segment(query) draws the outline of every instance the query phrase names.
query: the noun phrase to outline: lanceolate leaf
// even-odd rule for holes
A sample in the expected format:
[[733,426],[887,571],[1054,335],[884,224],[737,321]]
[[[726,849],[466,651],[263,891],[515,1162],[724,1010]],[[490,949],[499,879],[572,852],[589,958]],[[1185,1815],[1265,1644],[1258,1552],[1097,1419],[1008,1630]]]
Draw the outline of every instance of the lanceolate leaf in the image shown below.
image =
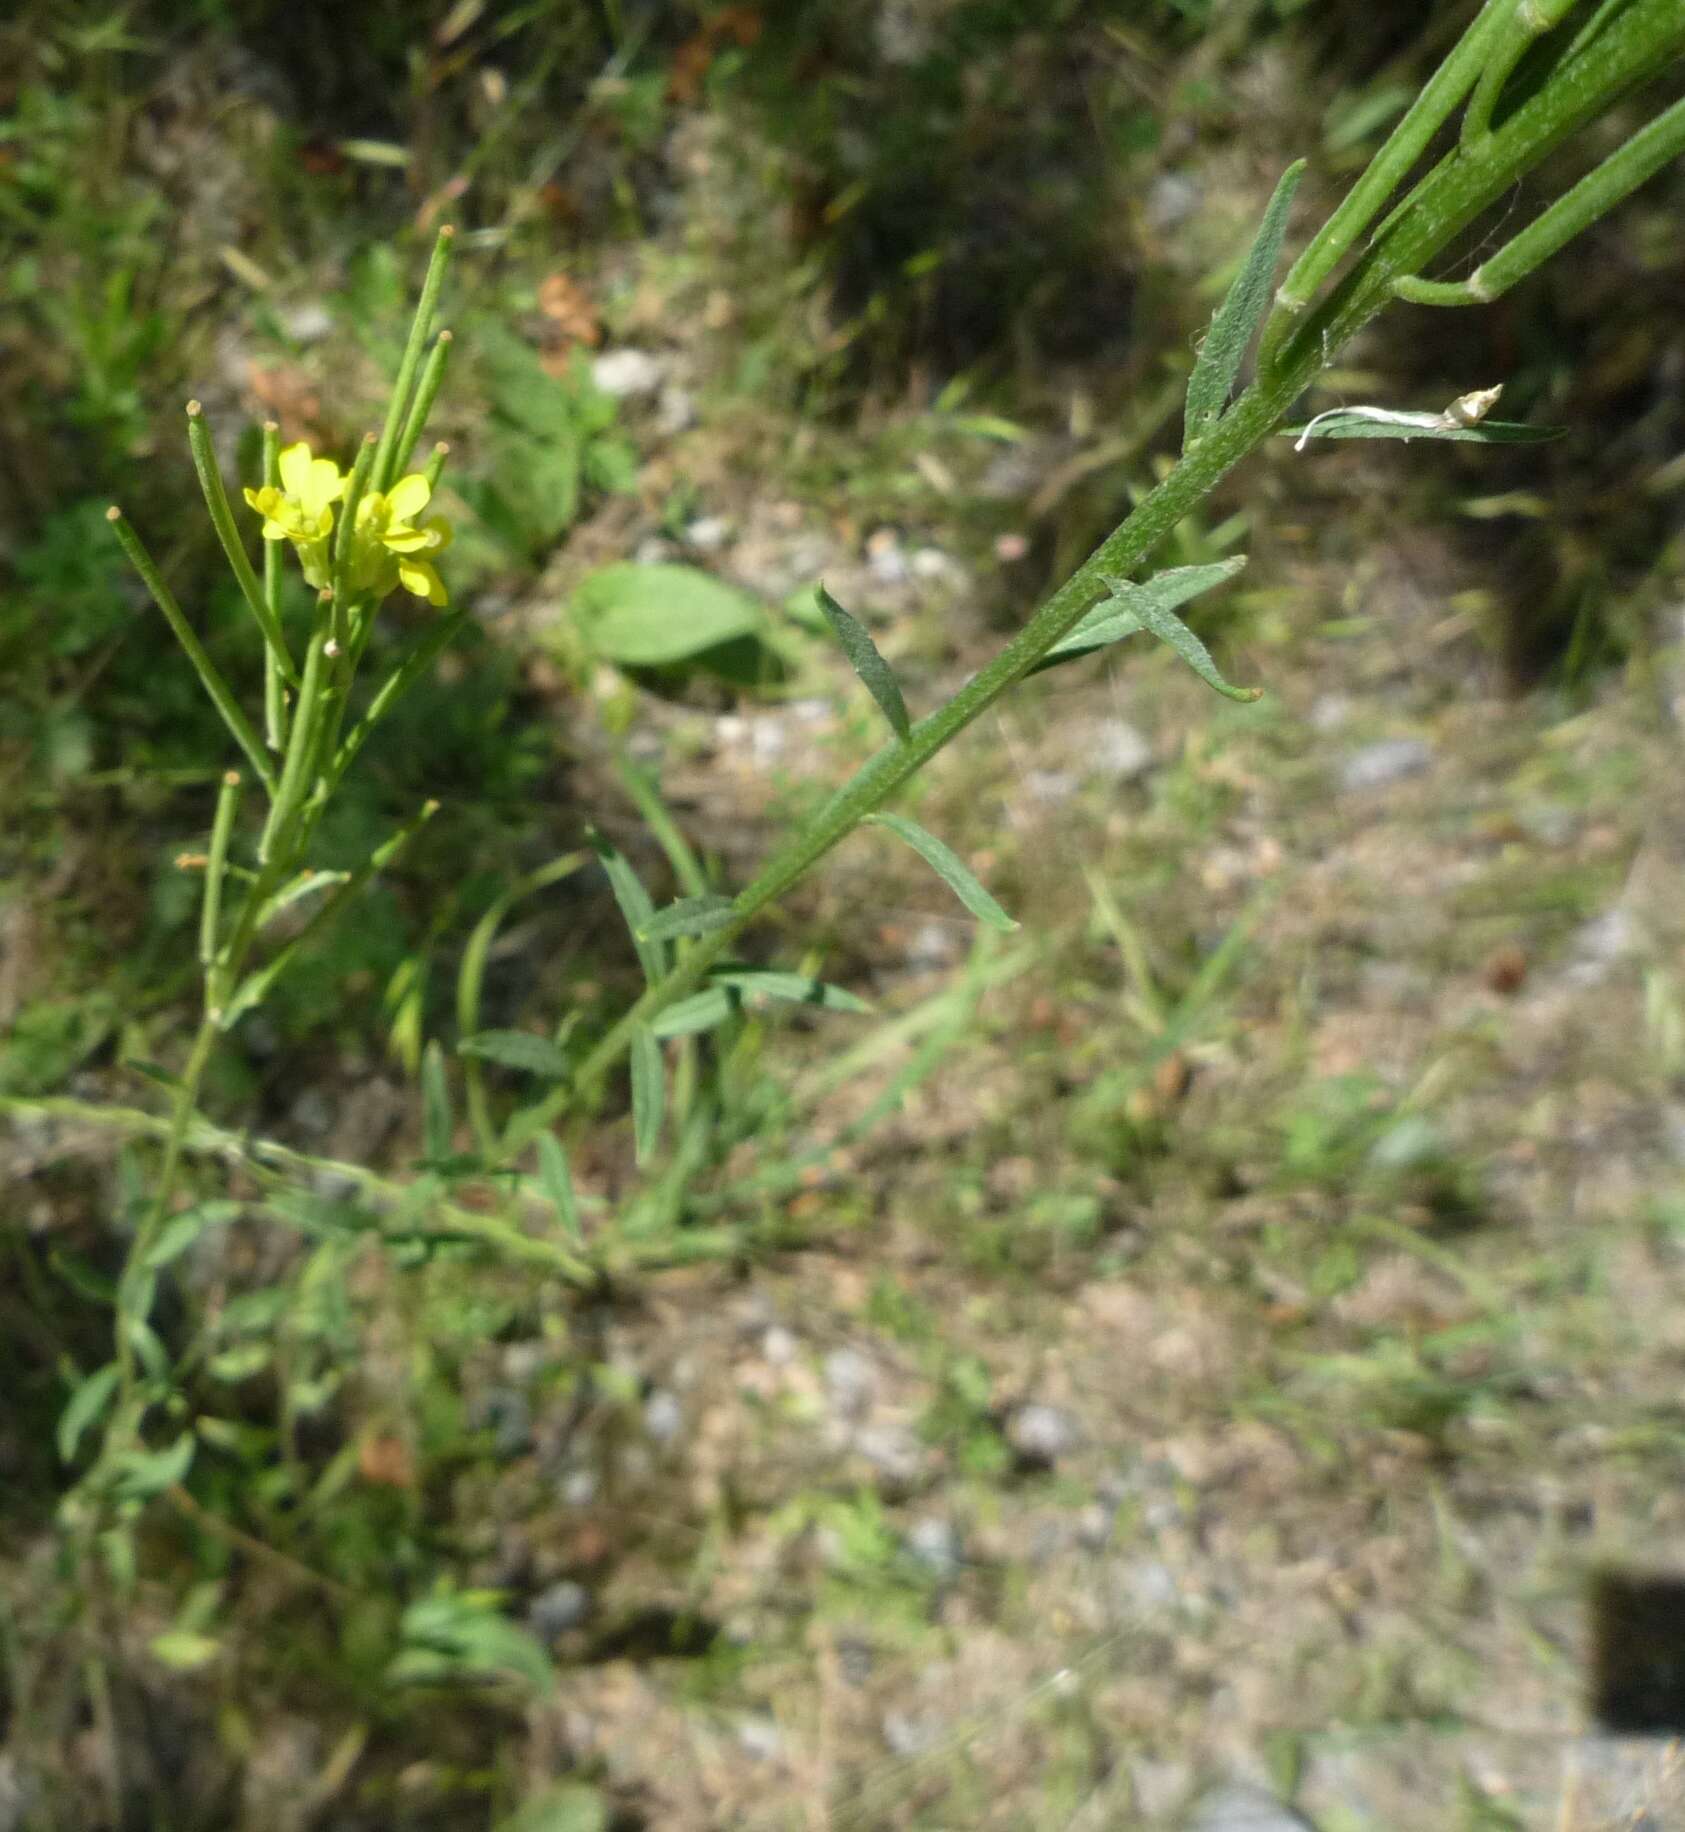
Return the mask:
[[121,1367],[114,1361],[96,1370],[80,1383],[64,1408],[57,1425],[57,1446],[61,1460],[67,1463],[73,1460],[85,1430],[102,1416],[110,1402],[119,1382]]
[[569,1067],[567,1055],[552,1040],[528,1032],[508,1030],[487,1030],[464,1039],[458,1045],[458,1053],[491,1061],[500,1065],[557,1080],[565,1077]]
[[995,929],[1008,933],[1019,926],[988,893],[970,870],[948,846],[910,819],[894,814],[879,813],[870,817],[871,821],[892,831],[914,849],[945,881],[968,910]]
[[450,1155],[454,1125],[443,1051],[435,1039],[428,1044],[423,1060],[422,1077],[424,1142],[428,1159],[435,1162],[445,1161]]
[[729,925],[733,919],[733,905],[731,899],[713,894],[681,899],[649,917],[634,931],[642,942],[658,942],[710,933]]
[[838,603],[821,583],[815,590],[816,601],[858,676],[871,694],[898,737],[905,739],[910,733],[910,722],[901,691],[892,671],[876,648],[864,626]]
[[630,930],[639,959],[647,980],[653,983],[665,969],[665,949],[662,944],[644,936],[644,929],[654,916],[654,905],[642,883],[624,856],[599,837],[594,837],[592,843],[604,867],[613,893]]
[[660,1045],[648,1025],[640,1025],[633,1035],[630,1060],[636,1157],[640,1165],[647,1163],[657,1147],[662,1129],[665,1101],[664,1066]]
[[1174,650],[1200,678],[1225,697],[1243,703],[1253,702],[1261,697],[1262,689],[1235,687],[1222,678],[1202,640],[1172,612],[1153,603],[1149,595],[1136,609],[1144,627]]
[[695,1034],[714,1028],[738,1010],[778,1001],[810,1005],[835,1011],[866,1013],[872,1008],[853,994],[799,974],[734,969],[717,973],[707,988],[668,1007],[655,1018],[652,1028],[659,1039]]
[[1215,313],[1195,365],[1186,396],[1184,447],[1190,447],[1214,426],[1224,409],[1248,347],[1268,311],[1292,200],[1306,165],[1302,159],[1285,170],[1269,203],[1252,246],[1225,299]]
[[565,1149],[551,1132],[540,1132],[536,1142],[541,1185],[561,1224],[577,1243],[583,1236],[571,1171]]
[[1169,569],[1144,582],[1119,584],[1112,596],[1097,606],[1029,672],[1034,673],[1108,646],[1129,635],[1150,627],[1143,613],[1148,605],[1159,617],[1236,576],[1246,563],[1242,555],[1220,563]]

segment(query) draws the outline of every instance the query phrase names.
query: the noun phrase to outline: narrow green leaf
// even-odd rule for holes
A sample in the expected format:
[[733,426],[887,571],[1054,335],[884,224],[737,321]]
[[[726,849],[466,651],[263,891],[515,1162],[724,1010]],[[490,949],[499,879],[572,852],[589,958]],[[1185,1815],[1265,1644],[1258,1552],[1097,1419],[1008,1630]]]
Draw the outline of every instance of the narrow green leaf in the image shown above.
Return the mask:
[[1222,678],[1203,641],[1170,610],[1161,606],[1147,592],[1134,607],[1144,628],[1165,643],[1205,682],[1225,697],[1238,702],[1249,703],[1262,697],[1262,689],[1235,687]]
[[654,983],[665,972],[666,952],[664,945],[645,937],[644,930],[655,914],[653,901],[628,861],[602,837],[593,835],[591,841],[608,877],[614,896],[631,933],[641,966],[648,981]]
[[458,1053],[494,1062],[502,1066],[557,1080],[565,1078],[569,1067],[567,1055],[551,1040],[528,1032],[505,1030],[487,1030],[464,1039],[457,1045]]
[[945,881],[968,910],[980,919],[999,931],[1010,932],[1019,926],[988,893],[970,870],[948,846],[909,818],[893,814],[879,813],[869,817],[870,821],[893,832],[915,850]]
[[633,1035],[630,1053],[636,1155],[639,1165],[646,1164],[658,1145],[663,1123],[665,1099],[664,1065],[660,1045],[648,1025],[640,1025]]
[[102,1417],[116,1389],[120,1376],[120,1366],[114,1362],[100,1367],[81,1381],[66,1404],[57,1424],[56,1440],[59,1457],[65,1463],[72,1462],[84,1432]]
[[853,668],[874,699],[899,738],[906,739],[910,732],[910,721],[901,691],[892,671],[875,646],[865,627],[836,601],[822,583],[815,587],[815,600]]
[[1184,448],[1190,447],[1215,425],[1227,402],[1247,351],[1268,310],[1291,205],[1306,163],[1301,159],[1284,171],[1262,219],[1256,237],[1226,297],[1214,315],[1196,362],[1186,395]]
[[242,1204],[229,1200],[215,1200],[202,1203],[172,1218],[164,1227],[141,1263],[150,1270],[161,1268],[181,1256],[205,1233],[213,1227],[227,1224],[238,1218],[242,1211]]
[[1236,576],[1246,563],[1243,556],[1215,564],[1169,569],[1144,582],[1119,584],[1111,596],[1088,612],[1079,624],[1030,670],[1032,674],[1091,653],[1148,627],[1140,613],[1143,602],[1150,602],[1160,614],[1168,612]]
[[653,1020],[654,1035],[663,1039],[703,1032],[718,1026],[735,1012],[767,1002],[785,1002],[810,1005],[835,1011],[870,1013],[871,1007],[852,993],[799,974],[740,969],[717,972],[707,988],[666,1008]]
[[711,933],[730,925],[734,917],[734,907],[731,899],[714,894],[681,899],[648,918],[635,932],[638,939],[644,942],[659,942]]
[[724,1022],[739,1008],[739,1002],[728,988],[712,986],[676,1002],[661,1011],[652,1022],[653,1035],[662,1040],[706,1032]]
[[583,1233],[571,1171],[565,1149],[553,1133],[546,1131],[537,1136],[537,1150],[541,1185],[561,1224],[574,1241],[583,1242]]
[[1538,426],[1525,423],[1483,420],[1472,425],[1440,425],[1432,415],[1407,416],[1402,423],[1377,419],[1362,408],[1330,411],[1303,425],[1284,429],[1277,435],[1301,441],[1309,439],[1387,439],[1408,441],[1418,439],[1489,444],[1538,443],[1562,438],[1569,429],[1559,426]]
[[156,1452],[131,1452],[120,1460],[112,1495],[119,1500],[148,1500],[184,1479],[193,1461],[198,1442],[191,1430],[181,1434],[171,1446]]
[[453,1121],[444,1054],[436,1038],[427,1045],[422,1064],[423,1117],[425,1150],[429,1161],[439,1162],[449,1158],[452,1149]]

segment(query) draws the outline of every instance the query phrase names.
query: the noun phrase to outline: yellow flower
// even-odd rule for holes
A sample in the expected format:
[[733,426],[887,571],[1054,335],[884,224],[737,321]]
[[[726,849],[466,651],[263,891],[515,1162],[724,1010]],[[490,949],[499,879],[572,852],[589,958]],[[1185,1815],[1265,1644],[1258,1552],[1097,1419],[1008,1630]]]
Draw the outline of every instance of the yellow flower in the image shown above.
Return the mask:
[[300,441],[281,451],[278,462],[280,485],[244,490],[246,502],[264,517],[262,533],[265,540],[290,540],[296,546],[307,582],[319,588],[329,585],[331,566],[329,546],[334,524],[333,505],[343,497],[347,479],[331,459],[313,457],[308,443]]
[[369,492],[357,505],[353,576],[358,588],[384,598],[398,583],[437,607],[447,604],[446,587],[428,555],[442,553],[450,543],[452,532],[444,518],[435,516],[417,526],[415,518],[428,506],[432,487],[421,473],[411,473],[395,483],[389,492]]

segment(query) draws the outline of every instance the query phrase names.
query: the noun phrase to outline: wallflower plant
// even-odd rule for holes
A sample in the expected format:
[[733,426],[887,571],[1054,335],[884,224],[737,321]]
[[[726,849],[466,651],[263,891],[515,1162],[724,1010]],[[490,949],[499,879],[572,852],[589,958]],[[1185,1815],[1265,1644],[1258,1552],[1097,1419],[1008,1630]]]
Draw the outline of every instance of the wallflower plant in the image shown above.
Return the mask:
[[[617,1259],[611,1230],[585,1240],[555,1123],[627,1060],[639,1158],[656,1153],[663,1127],[670,1039],[683,1051],[753,995],[846,1007],[848,996],[798,974],[752,974],[728,959],[741,932],[832,849],[867,822],[911,844],[983,922],[1010,928],[1011,920],[946,845],[885,806],[941,750],[1023,678],[1144,631],[1165,642],[1214,688],[1239,699],[1177,609],[1234,574],[1239,563],[1144,573],[1152,552],[1239,462],[1270,438],[1354,334],[1397,305],[1478,306],[1514,285],[1685,148],[1685,100],[1674,100],[1461,281],[1431,278],[1435,263],[1552,151],[1685,57],[1685,10],[1678,0],[1487,0],[1347,195],[1275,285],[1302,164],[1286,172],[1192,366],[1179,462],[992,658],[944,704],[919,716],[859,620],[822,593],[821,610],[890,728],[888,742],[735,894],[710,884],[653,794],[642,801],[687,894],[658,910],[623,858],[604,844],[595,849],[630,927],[648,987],[625,1015],[575,1056],[535,1038],[516,1039],[552,1085],[498,1128],[476,1074],[477,987],[494,927],[509,903],[587,865],[583,849],[512,889],[471,938],[461,981],[464,1066],[482,1173],[535,1165],[502,1208],[467,1208],[431,1191],[439,1224],[584,1285]],[[206,845],[200,942],[204,1014],[176,1082],[152,1202],[130,1248],[116,1303],[116,1359],[72,1394],[61,1448],[103,1421],[103,1446],[80,1494],[85,1519],[134,1508],[182,1479],[197,1443],[150,1312],[174,1241],[176,1187],[190,1139],[220,1150],[228,1139],[197,1116],[200,1082],[215,1043],[433,813],[425,806],[354,873],[320,873],[307,864],[318,821],[372,729],[435,659],[459,623],[436,619],[353,717],[353,691],[378,605],[399,586],[443,607],[449,526],[430,510],[444,448],[416,472],[407,467],[444,373],[449,334],[428,343],[451,240],[442,232],[433,254],[382,432],[368,439],[348,469],[265,431],[263,479],[244,498],[261,519],[261,581],[231,511],[202,414],[189,406],[189,436],[209,512],[264,645],[262,734],[211,661],[133,528],[113,509],[113,526],[242,753],[264,804],[261,821],[241,827],[246,780],[226,774]],[[1368,436],[1498,442],[1539,436],[1539,429],[1493,419],[1493,377],[1438,415],[1368,407],[1318,414],[1286,432],[1299,440]],[[290,545],[319,599],[301,655],[291,653],[278,618],[279,557]],[[430,1158],[447,1158],[452,1145],[443,1055],[430,1045],[423,1074]],[[260,963],[257,957],[276,915],[310,898],[316,914]],[[546,1199],[557,1225],[535,1233],[521,1201]]]

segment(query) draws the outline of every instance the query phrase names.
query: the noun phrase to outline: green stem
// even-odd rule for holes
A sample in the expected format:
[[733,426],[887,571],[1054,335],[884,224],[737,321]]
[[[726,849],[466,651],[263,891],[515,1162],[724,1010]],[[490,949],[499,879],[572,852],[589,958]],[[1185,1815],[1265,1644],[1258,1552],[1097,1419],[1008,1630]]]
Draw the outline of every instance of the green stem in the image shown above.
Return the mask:
[[304,677],[280,781],[274,797],[259,848],[259,860],[265,866],[285,860],[295,815],[309,785],[310,766],[315,753],[322,712],[323,678],[328,665],[324,652],[329,638],[330,593],[324,592],[318,603],[316,626],[307,649]]
[[1559,25],[1581,0],[1522,0],[1505,26],[1468,103],[1460,129],[1460,143],[1471,151],[1489,130],[1491,119],[1503,90],[1521,59],[1537,40]]
[[141,540],[119,508],[113,505],[106,512],[119,543],[166,619],[233,737],[247,756],[257,776],[272,796],[275,790],[274,770],[263,746],[228,685],[210,659]]
[[201,913],[200,960],[207,968],[216,957],[222,892],[227,863],[227,855],[241,782],[238,772],[231,771],[224,774],[216,808],[208,854]]
[[199,402],[189,400],[187,407],[190,449],[213,525],[242,593],[280,672],[289,685],[297,686],[299,677],[289,654],[278,618],[272,611],[245,550],[233,518],[211,436]]
[[174,1093],[155,1194],[128,1253],[119,1281],[114,1335],[125,1407],[132,1412],[137,1378],[131,1327],[137,1315],[137,1297],[145,1281],[147,1259],[169,1218],[190,1123],[196,1111],[203,1075],[219,1033],[208,1014],[200,1023]]
[[[273,646],[266,642],[264,648],[265,735],[269,748],[278,753],[284,752],[286,744],[287,712],[285,684],[279,658]],[[263,593],[266,606],[276,627],[280,629],[281,542],[263,540]],[[278,488],[279,427],[273,420],[264,422],[262,430],[262,468],[264,485]]]
[[1684,98],[1649,124],[1548,208],[1496,254],[1486,259],[1462,282],[1432,282],[1405,275],[1392,283],[1395,295],[1411,303],[1450,307],[1480,304],[1496,299],[1544,263],[1685,149],[1685,102]]
[[1433,137],[1479,79],[1495,43],[1515,11],[1519,0],[1485,0],[1482,10],[1424,88],[1353,187],[1291,268],[1277,294],[1278,306],[1289,315],[1302,313],[1322,284],[1372,222],[1428,146]]
[[445,225],[438,233],[388,408],[373,467],[373,487],[383,492],[389,490],[394,479],[394,464],[400,433],[407,421],[421,355],[428,336],[442,286],[454,236],[453,226]]

